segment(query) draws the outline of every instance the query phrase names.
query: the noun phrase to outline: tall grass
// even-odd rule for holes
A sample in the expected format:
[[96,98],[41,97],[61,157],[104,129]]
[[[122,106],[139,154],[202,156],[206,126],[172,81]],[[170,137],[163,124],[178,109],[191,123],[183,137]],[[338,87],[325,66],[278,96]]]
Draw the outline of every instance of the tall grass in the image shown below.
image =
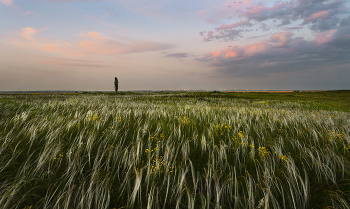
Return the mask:
[[215,97],[209,98],[192,97],[189,93],[175,94],[147,94],[137,95],[22,95],[0,96],[0,208],[220,208],[350,208],[350,136],[350,114],[345,112],[311,110],[308,103],[280,101],[255,101]]

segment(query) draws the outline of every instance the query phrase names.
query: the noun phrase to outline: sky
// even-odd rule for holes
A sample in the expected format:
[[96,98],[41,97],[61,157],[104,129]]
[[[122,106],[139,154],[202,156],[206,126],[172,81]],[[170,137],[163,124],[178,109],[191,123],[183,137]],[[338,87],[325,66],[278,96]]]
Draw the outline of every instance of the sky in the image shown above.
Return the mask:
[[119,91],[140,90],[195,89],[202,90],[225,89],[240,90],[244,89],[295,90],[323,90],[350,89],[350,1],[340,0],[292,0],[288,1],[252,0],[122,0],[0,0],[0,91],[72,90],[77,91],[114,91],[114,77],[119,78]]

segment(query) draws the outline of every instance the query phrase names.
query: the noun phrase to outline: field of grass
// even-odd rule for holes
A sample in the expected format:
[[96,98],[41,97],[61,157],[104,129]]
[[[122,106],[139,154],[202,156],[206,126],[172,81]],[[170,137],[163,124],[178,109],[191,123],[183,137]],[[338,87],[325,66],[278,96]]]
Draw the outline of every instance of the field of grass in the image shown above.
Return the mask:
[[350,208],[350,118],[348,98],[344,97],[323,101],[301,92],[287,93],[279,96],[267,93],[224,93],[220,92],[164,93],[76,94],[0,95],[0,208],[162,208],[205,208],[289,208]]
[[257,92],[237,93],[228,92],[227,95],[234,96],[241,98],[252,99],[282,100],[287,101],[307,101],[315,103],[313,108],[319,109],[330,110],[337,110],[350,112],[350,90],[336,90],[334,91],[305,91],[283,92]]

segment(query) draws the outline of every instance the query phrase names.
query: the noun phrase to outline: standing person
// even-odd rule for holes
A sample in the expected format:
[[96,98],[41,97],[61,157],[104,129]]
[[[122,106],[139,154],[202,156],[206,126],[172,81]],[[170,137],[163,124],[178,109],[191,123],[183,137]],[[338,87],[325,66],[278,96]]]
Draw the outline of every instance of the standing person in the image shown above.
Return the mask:
[[114,85],[116,93],[117,91],[118,93],[118,82],[119,84],[117,77],[115,77]]

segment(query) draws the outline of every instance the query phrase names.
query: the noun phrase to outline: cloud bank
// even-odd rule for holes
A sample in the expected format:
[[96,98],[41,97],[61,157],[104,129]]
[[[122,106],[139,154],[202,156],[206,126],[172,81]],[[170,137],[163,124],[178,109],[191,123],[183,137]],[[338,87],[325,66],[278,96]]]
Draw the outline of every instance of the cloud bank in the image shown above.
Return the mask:
[[[218,40],[225,41],[233,41],[244,38],[245,32],[245,27],[251,27],[256,30],[265,31],[271,31],[271,27],[265,21],[275,21],[274,31],[280,30],[269,35],[262,35],[253,37],[263,38],[266,36],[265,40],[251,44],[243,45],[232,45],[228,48],[212,51],[196,61],[204,62],[213,67],[216,72],[239,77],[264,76],[274,73],[301,71],[322,67],[332,66],[336,68],[340,65],[342,69],[346,69],[350,72],[350,63],[349,59],[350,49],[350,15],[348,10],[345,5],[346,1],[336,0],[331,1],[321,0],[291,0],[293,1],[278,2],[269,8],[261,4],[252,6],[240,11],[237,17],[245,19],[227,25],[223,24],[215,29],[215,31],[202,31],[200,34],[205,42]],[[303,31],[309,31],[313,37],[306,39],[296,33],[300,30]],[[294,24],[296,23],[299,25],[288,27],[281,27]]]
[[270,36],[269,40],[243,46],[232,46],[219,51],[213,51],[198,61],[207,62],[218,71],[225,74],[229,74],[233,76],[247,77],[252,76],[262,76],[278,72],[286,72],[301,71],[323,66],[335,66],[343,64],[347,65],[350,70],[350,64],[349,60],[350,48],[348,47],[350,43],[350,26],[344,28],[318,33],[314,40],[308,41],[301,37],[295,37],[294,33],[290,32],[284,32],[276,33]]
[[215,31],[202,31],[199,33],[203,38],[204,41],[222,40],[227,41],[237,40],[243,37],[245,32],[249,32],[249,30],[243,30],[247,27],[251,27],[255,24],[260,24],[260,28],[264,31],[270,30],[269,26],[263,21],[275,21],[277,27],[285,26],[293,23],[302,21],[299,25],[299,27],[306,26],[311,30],[315,32],[321,32],[331,30],[337,28],[342,21],[347,21],[346,16],[350,12],[345,8],[346,1],[340,0],[335,0],[331,1],[327,0],[293,0],[289,1],[278,1],[273,6],[269,7],[259,4],[235,11],[237,17],[245,19],[226,25],[225,24],[215,28]]
[[124,38],[116,39],[109,38],[98,32],[94,31],[89,32],[85,34],[81,32],[78,36],[82,39],[78,42],[72,42],[72,43],[59,40],[54,41],[43,38],[36,37],[40,31],[34,28],[27,27],[22,29],[16,34],[23,38],[22,40],[18,39],[12,42],[21,47],[29,47],[34,48],[38,50],[43,50],[49,52],[59,52],[65,55],[72,56],[89,56],[94,55],[101,56],[122,54],[139,53],[153,51],[165,50],[175,46],[171,44],[161,43],[147,40],[136,40]]

